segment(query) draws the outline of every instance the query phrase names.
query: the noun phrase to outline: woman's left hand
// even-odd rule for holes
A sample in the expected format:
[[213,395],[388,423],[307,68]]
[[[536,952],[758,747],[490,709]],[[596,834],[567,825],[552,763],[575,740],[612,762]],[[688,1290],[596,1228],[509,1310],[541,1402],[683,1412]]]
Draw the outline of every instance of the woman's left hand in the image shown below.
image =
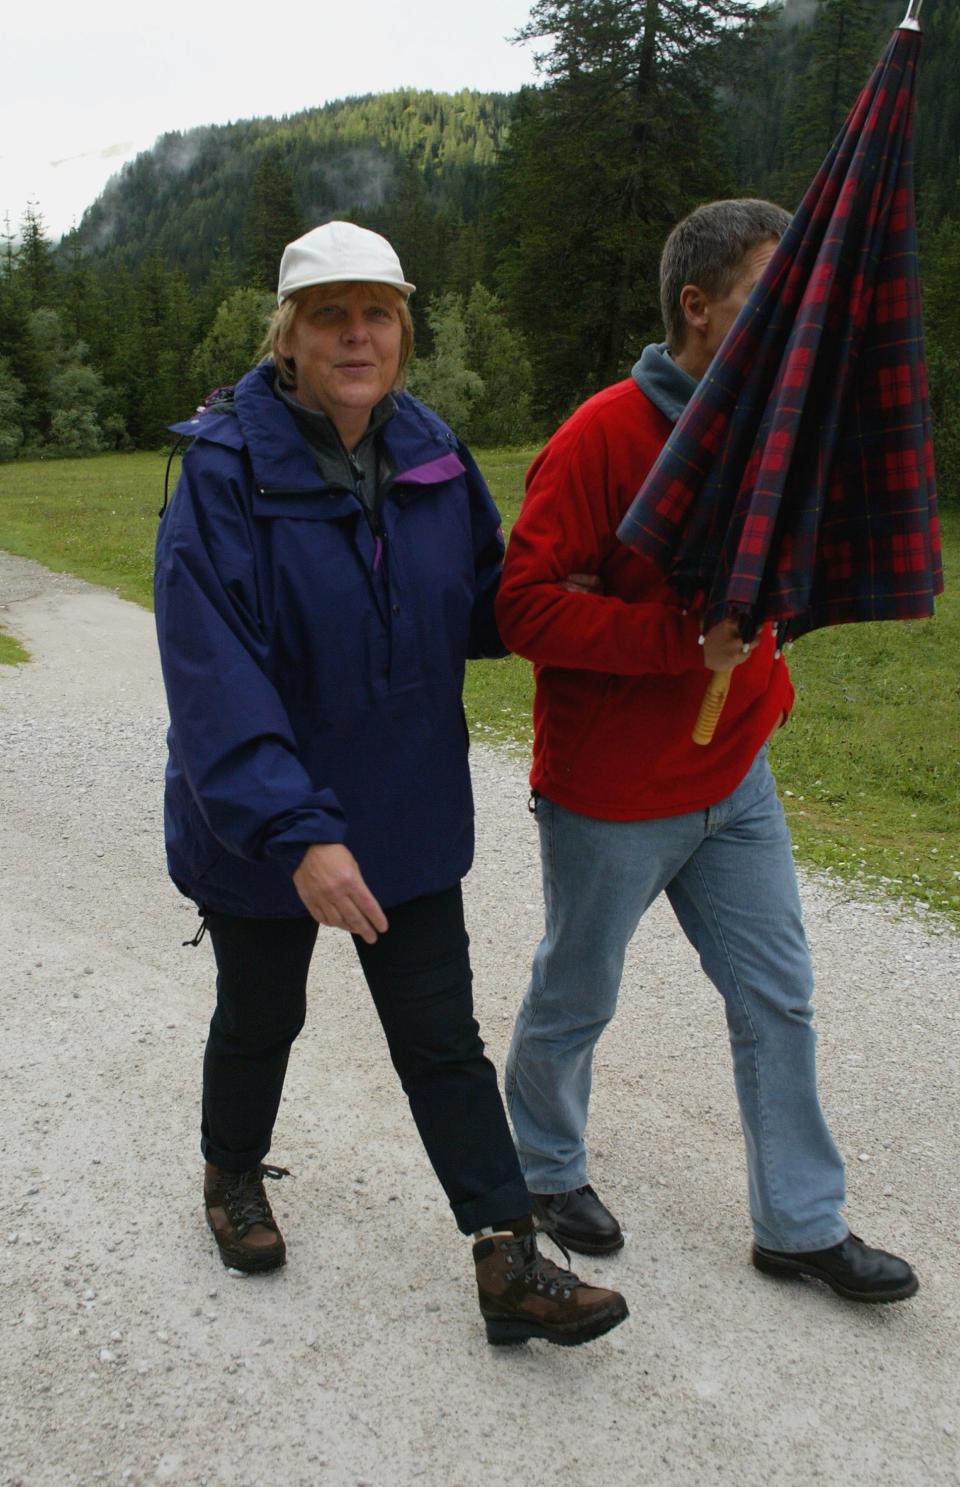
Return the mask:
[[293,876],[293,882],[302,901],[310,913],[319,923],[346,930],[372,945],[388,927],[388,922],[381,907],[365,883],[356,860],[348,848],[338,843],[318,843],[310,846]]

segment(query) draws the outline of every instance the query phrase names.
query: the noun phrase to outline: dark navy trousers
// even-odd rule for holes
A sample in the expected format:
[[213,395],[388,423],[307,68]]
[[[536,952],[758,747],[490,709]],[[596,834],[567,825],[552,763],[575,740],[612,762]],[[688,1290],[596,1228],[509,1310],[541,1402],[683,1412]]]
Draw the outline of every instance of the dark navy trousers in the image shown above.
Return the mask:
[[[472,979],[460,885],[388,909],[389,929],[371,946],[354,936],[354,944],[424,1147],[448,1198],[459,1227],[465,1234],[527,1213],[531,1206],[507,1123],[493,1065],[486,1056],[473,1011]],[[311,918],[261,919],[206,913],[217,966],[217,1000],[204,1056],[201,1148],[207,1160],[228,1171],[243,1171],[260,1163],[269,1151],[291,1046],[305,1021],[307,977],[319,927]]]

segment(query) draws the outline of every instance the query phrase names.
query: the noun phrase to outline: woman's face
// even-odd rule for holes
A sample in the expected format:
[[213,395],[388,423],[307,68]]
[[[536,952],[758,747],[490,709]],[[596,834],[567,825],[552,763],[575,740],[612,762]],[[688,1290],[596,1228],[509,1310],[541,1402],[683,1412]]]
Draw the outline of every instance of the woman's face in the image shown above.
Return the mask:
[[326,413],[342,433],[364,427],[373,407],[394,386],[399,370],[402,330],[395,294],[383,286],[358,282],[335,286],[319,286],[306,292],[299,302],[291,330],[279,348],[295,365],[294,395],[304,406]]

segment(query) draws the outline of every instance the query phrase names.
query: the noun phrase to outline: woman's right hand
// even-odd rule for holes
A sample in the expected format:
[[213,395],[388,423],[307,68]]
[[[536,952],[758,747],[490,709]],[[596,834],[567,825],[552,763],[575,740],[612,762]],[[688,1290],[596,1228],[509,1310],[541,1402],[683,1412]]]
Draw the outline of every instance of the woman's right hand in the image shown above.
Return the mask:
[[310,846],[293,876],[293,882],[301,899],[313,918],[322,924],[346,930],[372,945],[388,927],[388,922],[380,906],[365,884],[356,861],[349,849],[338,843],[318,843]]

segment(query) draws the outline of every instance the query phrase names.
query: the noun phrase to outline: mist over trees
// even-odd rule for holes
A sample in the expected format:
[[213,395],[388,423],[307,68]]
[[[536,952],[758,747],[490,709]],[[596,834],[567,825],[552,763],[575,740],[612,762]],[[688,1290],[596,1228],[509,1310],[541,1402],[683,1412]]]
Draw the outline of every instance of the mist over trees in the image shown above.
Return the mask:
[[[411,301],[418,343],[408,382],[474,443],[520,442],[546,434],[584,396],[627,372],[646,341],[661,338],[656,269],[663,239],[673,222],[699,202],[723,195],[764,195],[794,208],[905,7],[905,0],[795,0],[760,8],[746,0],[536,0],[518,40],[535,45],[540,82],[515,96],[404,91],[340,101],[280,119],[255,119],[168,135],[122,170],[58,246],[49,241],[40,203],[26,203],[21,221],[0,233],[0,459],[163,445],[167,425],[185,415],[212,387],[232,383],[257,357],[284,243],[332,216],[358,221],[388,236],[418,289]],[[960,227],[956,198],[960,166],[960,11],[947,0],[925,0],[915,144],[931,384],[943,493],[958,492]]]

